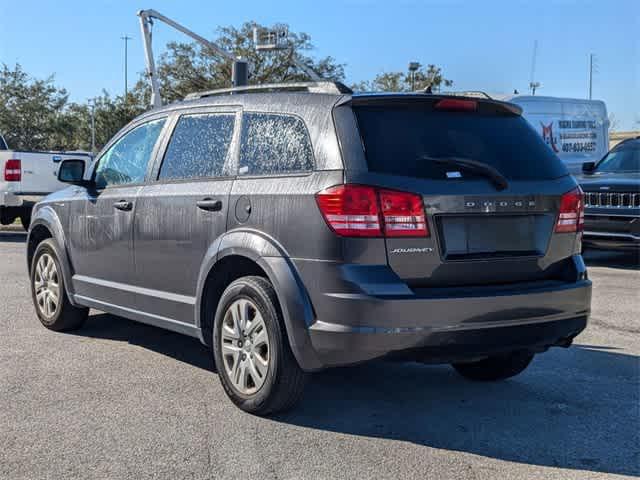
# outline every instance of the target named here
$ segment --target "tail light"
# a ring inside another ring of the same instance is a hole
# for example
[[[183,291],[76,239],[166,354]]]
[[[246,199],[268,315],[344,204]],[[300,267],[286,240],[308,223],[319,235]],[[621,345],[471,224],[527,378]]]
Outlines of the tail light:
[[[326,222],[333,231],[342,236],[353,237],[405,237],[428,236],[429,232],[427,227],[422,198],[416,194],[375,188],[368,186],[347,184],[327,188],[316,195],[317,202]]]
[[[584,194],[579,186],[573,190],[564,194],[561,198],[558,218],[555,229],[555,233],[565,233],[582,231],[584,226]]]
[[[21,181],[21,160],[17,159],[10,159],[6,161],[4,169],[4,180],[8,182],[11,181]]]

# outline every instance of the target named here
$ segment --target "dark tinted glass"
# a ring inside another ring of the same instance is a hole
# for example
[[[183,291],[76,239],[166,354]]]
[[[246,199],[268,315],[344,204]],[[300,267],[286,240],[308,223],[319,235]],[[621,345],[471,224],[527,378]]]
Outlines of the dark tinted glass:
[[[148,163],[165,121],[162,119],[144,124],[128,132],[115,143],[109,149],[100,159],[95,172],[95,183],[100,188],[112,185],[120,185],[144,182]]]
[[[301,119],[291,116],[271,114],[248,113],[243,115],[241,150],[239,170],[239,174],[270,174],[287,173],[312,170],[313,166],[313,153],[306,127]]]
[[[162,163],[159,175],[159,179],[181,179],[222,176],[226,158],[232,140],[235,114],[207,114],[205,115],[185,115],[180,118],[173,133]]]
[[[434,111],[427,106],[370,106],[354,108],[365,147],[369,170],[374,172],[430,179],[445,179],[447,171],[460,169],[423,159],[423,157],[462,157],[489,164],[509,179],[535,180],[556,178],[568,174],[565,166],[521,116],[477,113]],[[463,169],[463,178],[475,175]]]
[[[627,145],[619,147],[608,153],[597,166],[597,172],[640,172],[640,141],[636,145]]]

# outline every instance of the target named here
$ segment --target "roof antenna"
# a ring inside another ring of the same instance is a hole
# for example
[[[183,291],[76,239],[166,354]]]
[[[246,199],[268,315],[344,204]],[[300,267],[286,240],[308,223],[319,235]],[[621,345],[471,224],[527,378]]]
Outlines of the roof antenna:
[[[534,45],[533,49],[532,60],[530,80],[529,87],[531,90],[531,94],[535,96],[536,89],[540,88],[542,86],[540,82],[535,81],[535,75],[537,55],[538,41],[534,39]]]

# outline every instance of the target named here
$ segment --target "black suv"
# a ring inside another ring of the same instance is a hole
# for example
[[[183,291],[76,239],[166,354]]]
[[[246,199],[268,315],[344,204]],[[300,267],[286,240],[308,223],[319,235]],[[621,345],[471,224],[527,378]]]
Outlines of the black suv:
[[[640,137],[625,140],[617,145],[597,163],[589,162],[583,165],[584,174],[580,180],[581,185],[585,192],[585,222],[584,243],[585,247],[633,251],[640,252]]]
[[[140,116],[113,138],[86,175],[83,162],[69,160],[60,165],[59,178],[74,185],[49,196],[35,207],[28,242],[28,258],[36,313],[45,326],[57,331],[79,328],[93,308],[196,337],[211,348],[222,384],[232,400],[244,410],[264,415],[291,407],[300,398],[308,372],[392,355],[425,362],[451,363],[465,378],[496,381],[521,373],[536,354],[552,346],[568,346],[585,327],[590,310],[591,285],[580,253],[584,198],[575,180],[522,116],[518,106],[489,99],[425,94],[354,94],[338,83],[312,83],[207,92]]]

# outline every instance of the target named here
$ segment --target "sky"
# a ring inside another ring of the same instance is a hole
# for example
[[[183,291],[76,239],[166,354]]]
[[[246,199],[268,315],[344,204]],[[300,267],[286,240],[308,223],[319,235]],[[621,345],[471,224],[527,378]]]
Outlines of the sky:
[[[534,44],[537,40],[535,79],[543,84],[537,94],[583,98],[588,96],[589,54],[595,54],[596,66],[593,82],[593,98],[604,100],[615,119],[619,130],[640,129],[640,0],[557,0],[503,1],[411,0],[377,1],[373,0],[311,1],[244,0],[240,2],[169,0],[60,0],[54,1],[0,0],[0,61],[10,65],[19,62],[30,75],[41,78],[55,73],[55,83],[68,89],[72,101],[85,101],[105,89],[115,95],[124,91],[124,52],[122,36],[129,35],[129,85],[133,84],[145,66],[136,10],[153,8],[208,38],[213,38],[219,26],[235,25],[252,20],[264,25],[287,22],[291,30],[309,33],[316,50],[310,53],[319,57],[330,55],[345,65],[347,83],[372,79],[379,72],[406,70],[409,61],[438,64],[457,90],[480,90],[493,93],[527,92],[530,81]],[[154,26],[154,48],[157,56],[169,40],[187,41],[186,36],[162,24]]]

